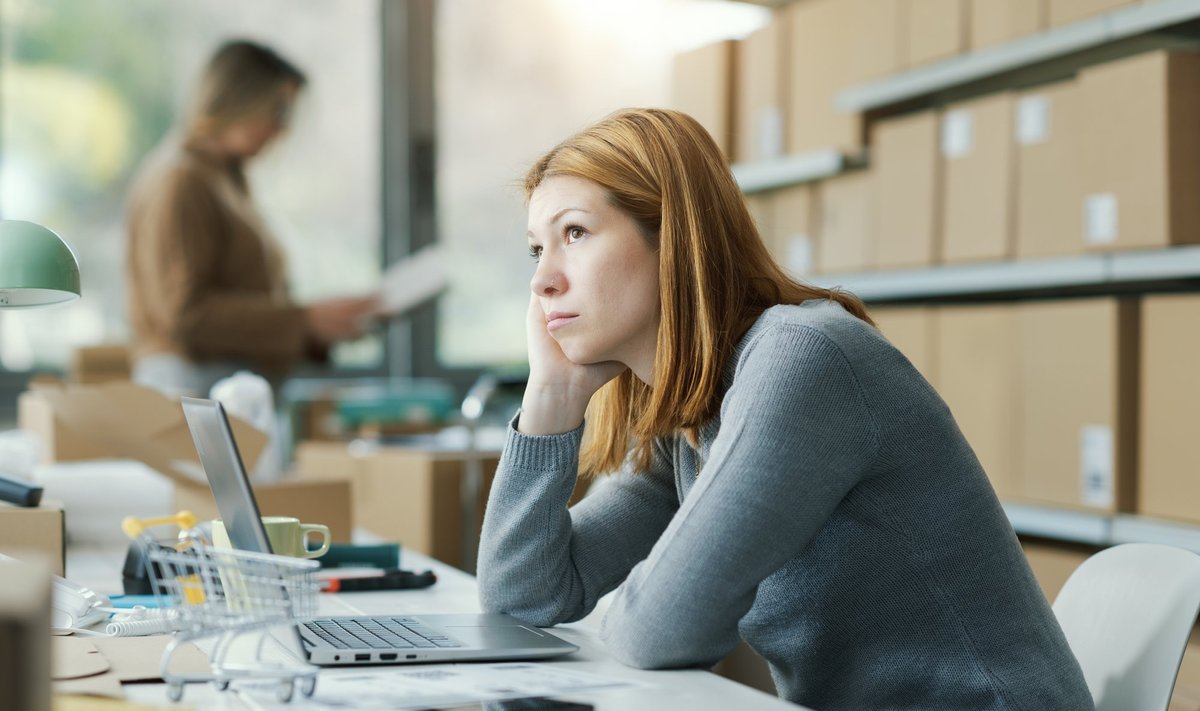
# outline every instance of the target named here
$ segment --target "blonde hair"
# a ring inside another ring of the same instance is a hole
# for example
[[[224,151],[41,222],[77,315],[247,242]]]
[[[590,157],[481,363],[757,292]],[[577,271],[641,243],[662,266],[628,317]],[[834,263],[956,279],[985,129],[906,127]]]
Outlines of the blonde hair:
[[[763,311],[776,304],[797,304],[811,299],[834,300],[860,319],[872,323],[863,302],[850,293],[803,284],[791,278],[773,259],[763,242],[724,157],[710,135],[694,118],[674,110],[630,109],[617,112],[557,145],[530,168],[523,183],[526,199],[550,176],[573,176],[591,181],[606,189],[612,202],[633,218],[659,250],[659,294],[661,314],[654,365],[655,382],[653,389],[627,371],[601,388],[591,400],[579,469],[586,475],[618,469],[632,448],[635,465],[648,467],[654,438],[681,431],[695,444],[700,426],[717,414],[723,392],[721,375],[740,338]]]
[[[273,108],[281,108],[286,112],[284,89],[290,85],[300,89],[307,82],[304,74],[295,66],[268,47],[246,40],[232,40],[221,45],[206,65],[186,116],[186,132],[189,137],[209,136],[238,121],[261,114]]]

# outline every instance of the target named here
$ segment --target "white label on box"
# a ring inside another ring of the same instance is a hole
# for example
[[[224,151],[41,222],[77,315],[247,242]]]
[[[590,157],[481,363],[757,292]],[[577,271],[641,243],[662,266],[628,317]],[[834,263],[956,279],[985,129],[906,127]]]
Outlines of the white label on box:
[[[1044,142],[1049,139],[1051,129],[1050,102],[1046,95],[1034,95],[1021,98],[1017,106],[1017,142],[1022,145],[1031,145]]]
[[[766,159],[776,158],[782,156],[784,152],[784,123],[782,110],[777,106],[769,106],[760,112],[758,119],[759,159]]]
[[[1085,242],[1089,244],[1108,244],[1113,242],[1117,239],[1118,229],[1118,201],[1115,195],[1111,193],[1100,193],[1087,196],[1084,203]]]
[[[788,237],[786,249],[786,267],[793,275],[806,275],[810,272],[813,262],[813,246],[811,238],[804,234],[798,233]]]
[[[1104,425],[1087,425],[1080,429],[1081,496],[1082,502],[1086,505],[1107,508],[1113,506],[1115,473],[1114,446],[1112,428]]]
[[[944,115],[942,123],[942,150],[944,157],[952,159],[966,157],[973,149],[973,117],[970,111],[961,109],[948,112]]]

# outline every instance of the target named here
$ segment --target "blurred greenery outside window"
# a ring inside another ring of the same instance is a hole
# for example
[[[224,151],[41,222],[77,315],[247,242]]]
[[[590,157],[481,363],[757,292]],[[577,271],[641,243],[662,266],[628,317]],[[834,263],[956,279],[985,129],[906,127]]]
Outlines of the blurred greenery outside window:
[[[300,301],[364,292],[376,285],[381,271],[380,68],[379,0],[278,0],[179,2],[153,0],[0,0],[0,217],[37,221],[59,232],[78,252],[83,280],[83,299],[62,308],[0,313],[0,372],[64,368],[76,346],[126,342],[124,202],[131,178],[143,158],[168,131],[182,110],[205,60],[220,42],[238,36],[266,43],[300,66],[309,79],[286,135],[250,165],[250,179],[259,207],[287,252],[292,293]],[[374,369],[383,366],[383,338],[378,333],[336,348],[333,363],[341,369]]]

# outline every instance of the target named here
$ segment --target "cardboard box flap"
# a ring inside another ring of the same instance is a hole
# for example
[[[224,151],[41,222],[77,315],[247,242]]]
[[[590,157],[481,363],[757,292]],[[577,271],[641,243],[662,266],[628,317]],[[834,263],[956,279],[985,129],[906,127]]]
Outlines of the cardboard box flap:
[[[136,459],[176,481],[191,484],[206,482],[180,403],[152,389],[126,382],[87,386],[39,387],[27,394],[48,403],[58,424],[101,446],[111,457]],[[251,472],[267,442],[267,435],[246,422],[230,416],[230,425],[247,470]]]

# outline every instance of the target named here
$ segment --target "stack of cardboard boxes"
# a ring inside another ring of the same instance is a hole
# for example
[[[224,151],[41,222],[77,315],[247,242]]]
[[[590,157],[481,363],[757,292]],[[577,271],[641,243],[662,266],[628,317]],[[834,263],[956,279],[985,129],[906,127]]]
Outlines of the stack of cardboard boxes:
[[[127,459],[140,461],[174,482],[173,510],[190,510],[203,520],[219,517],[205,479],[179,403],[154,391],[126,382],[112,382],[101,385],[41,385],[21,395],[18,402],[18,426],[36,435],[42,446],[42,463]],[[351,540],[350,489],[346,482],[285,479],[254,486],[262,515],[287,515],[328,525],[335,541]],[[0,552],[32,547],[43,553],[60,575],[63,571],[63,554],[71,513],[54,501],[46,501],[38,508],[19,508],[0,503]],[[266,445],[267,437],[249,424],[230,417],[232,430],[242,457],[251,470]],[[119,531],[120,518],[128,512],[111,511],[113,531]],[[97,473],[97,492],[106,485]]]
[[[972,51],[979,51],[1136,4],[1128,0],[798,0],[777,10],[771,23],[740,42],[723,42],[681,55],[675,66],[674,105],[700,118],[735,164],[830,148],[857,157],[870,144],[870,167],[852,180],[842,176],[817,184],[752,195],[751,209],[777,259],[797,275],[808,276],[1003,260],[1049,258],[1089,252],[1161,247],[1200,242],[1200,204],[1188,198],[1200,184],[1200,144],[1191,128],[1200,116],[1200,55],[1190,52],[1153,52],[1087,68],[1071,81],[994,94],[905,115],[885,117],[868,126],[863,114],[838,112],[833,97],[845,88]],[[859,216],[847,217],[846,204],[856,204]],[[792,219],[775,221],[781,212]]]
[[[1193,366],[1200,352],[1200,296],[1187,294],[1134,297],[1097,297],[1012,303],[878,308],[873,313],[882,332],[900,349],[946,401],[1003,500],[1107,513],[1129,513],[1200,525],[1200,512],[1193,505],[1200,493],[1195,472],[1193,424],[1200,419],[1200,381]]]

